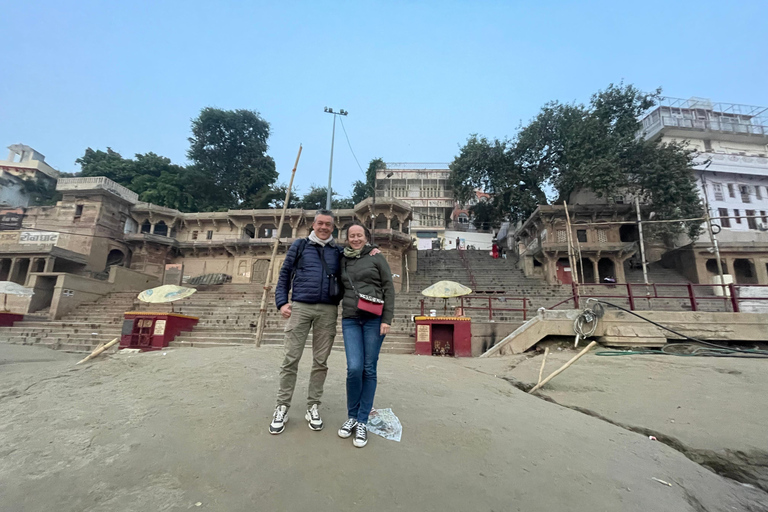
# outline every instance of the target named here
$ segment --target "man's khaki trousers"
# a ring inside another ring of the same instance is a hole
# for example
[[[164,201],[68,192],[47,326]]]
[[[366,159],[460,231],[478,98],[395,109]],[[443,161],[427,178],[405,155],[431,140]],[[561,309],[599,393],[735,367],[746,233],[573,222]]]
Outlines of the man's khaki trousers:
[[[327,373],[327,360],[332,348],[336,332],[337,320],[337,306],[328,304],[310,304],[298,302],[292,302],[292,313],[285,326],[284,350],[285,354],[281,367],[279,389],[277,400],[277,405],[290,406],[296,383],[298,367],[303,353],[310,328],[313,330],[312,348],[313,352],[313,360],[308,389],[308,408],[315,404],[320,404],[323,392],[323,388]]]

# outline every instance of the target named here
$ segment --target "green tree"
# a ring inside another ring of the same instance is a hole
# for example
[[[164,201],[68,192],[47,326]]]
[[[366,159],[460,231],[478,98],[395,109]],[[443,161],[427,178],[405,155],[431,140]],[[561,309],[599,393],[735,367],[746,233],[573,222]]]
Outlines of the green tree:
[[[353,188],[351,197],[351,201],[353,205],[357,204],[367,198],[373,196],[377,171],[380,170],[386,169],[386,165],[382,158],[374,158],[369,163],[368,169],[366,171],[366,178],[365,182],[358,180],[353,183]]]
[[[546,196],[543,191],[544,178],[534,170],[523,166],[517,161],[514,143],[507,140],[490,140],[472,134],[450,166],[452,184],[456,198],[462,203],[466,203],[475,198],[475,189],[479,189],[491,195],[491,200],[482,207],[482,213],[486,220],[496,225],[503,219],[522,220],[528,217],[538,204],[546,203]]]
[[[209,176],[213,184],[220,192],[226,203],[220,206],[232,208],[262,204],[267,197],[278,176],[273,159],[266,154],[268,147],[267,142],[270,132],[269,123],[262,118],[258,112],[249,110],[224,110],[208,107],[201,110],[200,115],[192,121],[192,135],[189,139],[190,145],[188,156],[199,170]]]
[[[546,179],[558,193],[560,202],[578,189],[590,189],[600,197],[610,197],[618,193],[636,196],[661,219],[700,217],[704,214],[692,170],[692,153],[679,144],[645,140],[638,137],[641,127],[640,116],[657,103],[661,90],[646,94],[630,85],[610,84],[607,89],[593,95],[588,105],[569,105],[553,102],[546,105],[535,119],[520,130],[514,142],[515,161],[521,167],[537,177]],[[692,222],[684,225],[670,223],[656,229],[656,234],[668,239],[686,231],[691,238],[697,238],[701,222]]]
[[[327,191],[327,187],[320,187],[313,184],[310,189],[298,202],[298,207],[308,210],[315,210],[324,209],[326,205]],[[351,198],[340,198],[338,192],[332,191],[332,209],[341,209],[352,208],[354,205]]]

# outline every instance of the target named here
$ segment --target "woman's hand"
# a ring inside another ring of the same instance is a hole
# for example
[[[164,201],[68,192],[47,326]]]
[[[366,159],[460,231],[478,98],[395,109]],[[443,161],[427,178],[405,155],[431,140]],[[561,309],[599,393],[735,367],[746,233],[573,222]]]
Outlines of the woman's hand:
[[[385,323],[382,323],[380,327],[380,335],[383,335],[381,336],[388,334],[390,331],[390,325]]]

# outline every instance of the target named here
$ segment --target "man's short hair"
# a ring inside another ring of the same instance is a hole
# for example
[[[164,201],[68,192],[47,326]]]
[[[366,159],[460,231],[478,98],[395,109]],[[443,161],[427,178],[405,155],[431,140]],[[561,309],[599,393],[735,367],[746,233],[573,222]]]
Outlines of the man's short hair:
[[[320,209],[316,211],[316,212],[313,220],[317,220],[317,217],[321,215],[325,216],[329,216],[333,219],[335,220],[335,217],[332,211],[327,209]]]

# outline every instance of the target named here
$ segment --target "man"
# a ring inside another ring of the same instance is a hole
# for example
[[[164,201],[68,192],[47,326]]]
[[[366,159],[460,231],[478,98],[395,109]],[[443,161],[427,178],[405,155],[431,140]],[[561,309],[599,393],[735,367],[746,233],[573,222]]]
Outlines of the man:
[[[337,323],[337,308],[344,292],[335,282],[340,274],[340,259],[344,249],[333,240],[334,216],[330,210],[317,210],[312,226],[313,230],[308,238],[296,240],[289,249],[279,275],[275,293],[276,305],[286,322],[284,344],[285,357],[281,366],[277,403],[269,429],[271,434],[281,434],[284,429],[296,382],[298,369],[310,328],[313,332],[313,362],[309,381],[306,419],[311,430],[320,431],[324,426],[318,411],[320,404],[327,372],[327,359],[333,346]],[[370,254],[379,253],[375,248]],[[292,291],[289,303],[289,290]]]

